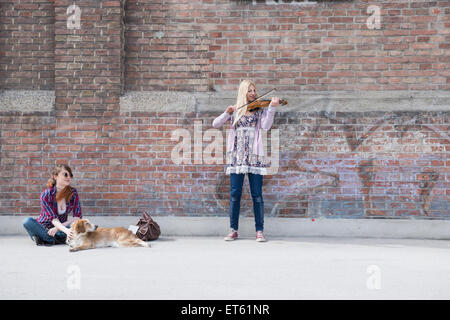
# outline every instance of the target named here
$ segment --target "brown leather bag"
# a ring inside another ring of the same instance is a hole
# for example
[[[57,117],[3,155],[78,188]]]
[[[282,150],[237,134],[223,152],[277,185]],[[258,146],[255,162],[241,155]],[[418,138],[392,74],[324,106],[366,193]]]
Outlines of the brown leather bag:
[[[140,239],[144,241],[156,240],[160,235],[161,233],[159,225],[149,216],[147,212],[143,212],[143,218],[140,219],[137,225],[138,229],[136,233],[136,236]]]

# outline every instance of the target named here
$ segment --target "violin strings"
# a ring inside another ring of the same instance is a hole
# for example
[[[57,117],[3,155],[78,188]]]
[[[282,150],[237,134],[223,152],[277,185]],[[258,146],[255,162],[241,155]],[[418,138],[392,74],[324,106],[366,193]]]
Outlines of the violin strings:
[[[270,93],[276,89],[271,89],[271,90],[258,97],[254,100],[248,103],[243,105],[236,109],[236,110],[240,110],[239,109],[248,105],[260,99]]]

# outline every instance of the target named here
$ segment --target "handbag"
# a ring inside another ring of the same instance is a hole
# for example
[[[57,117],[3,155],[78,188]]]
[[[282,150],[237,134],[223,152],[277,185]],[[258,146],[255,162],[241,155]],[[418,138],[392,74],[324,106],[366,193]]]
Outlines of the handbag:
[[[143,218],[140,219],[137,225],[138,229],[136,233],[136,236],[140,239],[144,241],[157,240],[161,233],[159,225],[149,216],[147,212],[143,212]]]

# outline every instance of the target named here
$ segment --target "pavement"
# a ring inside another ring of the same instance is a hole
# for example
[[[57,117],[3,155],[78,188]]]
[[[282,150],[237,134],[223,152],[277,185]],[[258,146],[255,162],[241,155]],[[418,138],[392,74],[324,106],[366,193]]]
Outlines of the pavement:
[[[163,237],[151,243],[151,248],[102,248],[69,253],[67,244],[48,247],[36,246],[27,235],[0,236],[0,254],[2,261],[0,268],[0,299],[117,299],[208,300],[212,299],[231,300],[247,299],[251,300],[346,299],[450,299],[450,240],[444,240],[300,237],[292,238],[271,238],[265,243],[257,243],[252,236],[225,243],[222,237]]]

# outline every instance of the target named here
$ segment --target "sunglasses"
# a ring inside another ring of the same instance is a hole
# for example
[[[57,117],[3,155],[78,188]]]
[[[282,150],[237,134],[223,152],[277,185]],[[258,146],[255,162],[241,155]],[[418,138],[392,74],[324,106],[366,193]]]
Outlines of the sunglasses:
[[[73,175],[68,173],[69,172],[64,172],[63,175],[65,178],[69,178],[67,177],[73,178]]]

